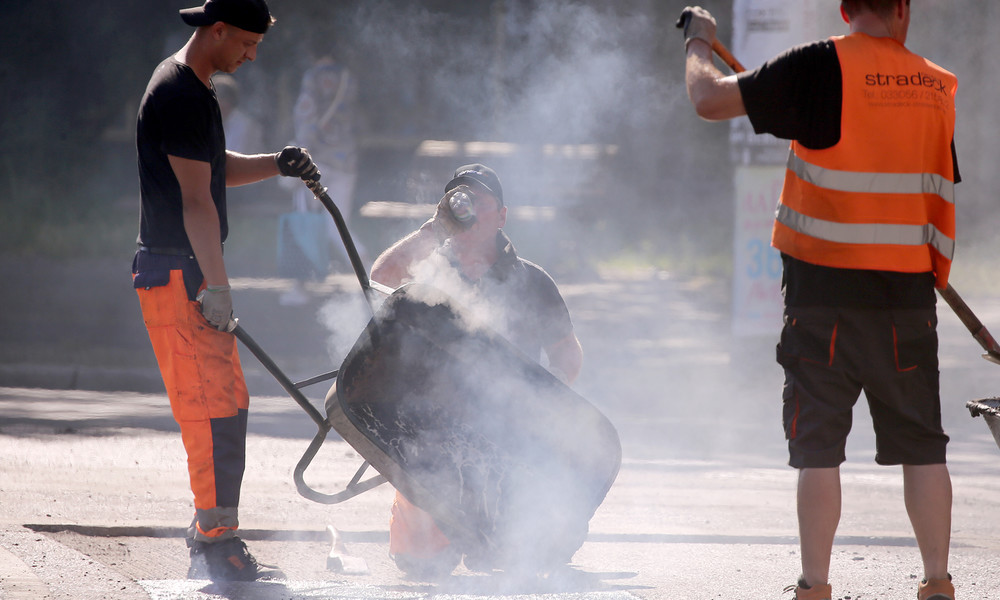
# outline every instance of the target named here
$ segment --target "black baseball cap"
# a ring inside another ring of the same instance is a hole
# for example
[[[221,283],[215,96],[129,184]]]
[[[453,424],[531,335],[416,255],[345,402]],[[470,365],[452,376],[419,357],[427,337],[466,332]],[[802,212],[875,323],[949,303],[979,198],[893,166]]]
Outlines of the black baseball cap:
[[[274,21],[264,0],[206,0],[202,6],[184,9],[178,11],[186,24],[197,27],[211,25],[220,21],[253,33],[264,34]]]
[[[500,206],[504,206],[501,183],[495,171],[490,168],[478,163],[461,166],[456,170],[452,179],[445,187],[445,194],[461,184],[471,184],[480,186],[484,188],[498,199]]]

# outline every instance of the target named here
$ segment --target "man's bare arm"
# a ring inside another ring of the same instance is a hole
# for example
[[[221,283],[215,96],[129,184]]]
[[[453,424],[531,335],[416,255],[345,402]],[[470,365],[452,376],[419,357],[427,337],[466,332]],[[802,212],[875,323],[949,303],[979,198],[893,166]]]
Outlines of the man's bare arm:
[[[706,42],[695,39],[688,44],[686,63],[686,85],[689,97],[698,115],[707,120],[716,121],[729,119],[745,115],[746,111],[735,75],[725,76],[714,64],[711,46]]]
[[[574,382],[582,369],[583,355],[582,347],[576,335],[572,333],[561,340],[545,348],[551,370],[560,373],[565,376],[565,381],[568,385]]]
[[[229,284],[223,259],[219,217],[210,190],[211,168],[209,163],[168,155],[168,159],[180,186],[182,198],[184,227],[207,284],[214,286],[225,286]]]
[[[279,175],[279,170],[273,153],[267,154],[246,155],[226,150],[226,187],[235,187],[257,182]]]
[[[396,288],[412,278],[411,266],[427,257],[440,245],[440,240],[432,225],[432,221],[428,220],[420,228],[398,241],[385,251],[374,261],[370,276],[372,280],[390,287]]]

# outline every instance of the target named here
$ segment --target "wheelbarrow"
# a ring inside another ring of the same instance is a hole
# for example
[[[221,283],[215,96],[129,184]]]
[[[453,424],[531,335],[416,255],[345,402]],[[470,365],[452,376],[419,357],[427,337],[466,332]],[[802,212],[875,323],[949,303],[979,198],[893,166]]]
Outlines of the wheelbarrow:
[[[497,333],[469,319],[466,310],[440,290],[422,284],[408,284],[394,290],[370,281],[342,216],[319,182],[305,182],[334,219],[363,292],[372,310],[372,317],[339,368],[294,384],[235,319],[231,330],[318,426],[318,431],[293,471],[297,491],[308,500],[328,504],[343,502],[388,481],[412,503],[429,513],[457,550],[503,569],[546,569],[568,562],[587,536],[588,523],[615,480],[621,463],[621,444],[615,427],[599,410]],[[365,459],[344,490],[328,495],[305,483],[305,472],[332,428]],[[300,392],[303,387],[335,379],[325,398],[325,416]],[[378,474],[362,480],[370,465]]]

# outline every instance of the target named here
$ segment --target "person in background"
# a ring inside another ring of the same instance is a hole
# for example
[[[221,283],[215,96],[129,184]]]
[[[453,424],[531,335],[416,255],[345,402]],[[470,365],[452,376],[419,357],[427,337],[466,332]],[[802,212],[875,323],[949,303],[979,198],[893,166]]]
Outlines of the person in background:
[[[528,356],[540,361],[544,352],[549,371],[570,385],[581,371],[583,351],[574,331],[567,307],[554,281],[540,266],[518,256],[512,243],[502,229],[506,222],[507,211],[499,178],[493,170],[481,164],[470,164],[458,168],[449,182],[433,216],[418,229],[395,243],[375,260],[371,273],[371,280],[395,288],[411,280],[434,285],[467,307],[475,307],[474,316],[503,336]],[[419,576],[435,576],[451,572],[462,558],[430,516],[397,492],[392,509],[390,524],[390,553],[399,568],[405,572]],[[468,201],[460,220],[450,206],[450,201],[457,192]],[[466,567],[477,569],[486,565],[470,564],[472,557],[466,557]]]
[[[784,425],[792,466],[799,470],[797,499],[802,572],[793,594],[797,600],[832,600],[829,578],[832,547],[841,512],[840,470],[855,403],[865,393],[876,432],[876,463],[902,466],[905,505],[920,551],[924,572],[917,591],[918,600],[955,600],[948,568],[952,494],[940,408],[935,289],[947,286],[955,236],[954,184],[960,180],[954,148],[956,77],[905,47],[911,15],[910,0],[842,0],[840,9],[850,34],[794,47],[753,70],[726,77],[713,65],[712,46],[716,37],[716,20],[701,7],[686,8],[678,25],[685,25],[686,89],[699,117],[712,121],[747,115],[756,132],[792,140],[771,242],[783,256],[784,325],[776,355],[784,370]]]
[[[182,48],[157,65],[139,105],[136,136],[140,190],[140,229],[132,268],[133,284],[186,452],[195,513],[187,535],[191,562],[188,577],[217,581],[250,580],[282,576],[279,571],[260,565],[237,535],[239,502],[244,466],[249,398],[232,331],[233,302],[222,248],[228,233],[226,187],[248,184],[279,175],[317,180],[321,175],[305,149],[289,146],[277,153],[246,155],[226,150],[221,110],[210,78],[217,72],[233,73],[242,63],[256,59],[258,46],[274,21],[264,0],[207,0],[204,5],[179,11],[184,23],[197,28]]]
[[[257,119],[243,108],[241,101],[242,87],[235,77],[227,73],[216,73],[212,78],[222,116],[227,150],[242,154],[253,154],[265,147],[262,127]],[[252,185],[227,189],[227,203],[247,203],[270,202],[271,191],[264,186]]]
[[[227,149],[242,154],[252,154],[265,145],[262,127],[256,118],[243,109],[240,103],[241,90],[238,81],[231,75],[227,73],[217,73],[212,79],[223,120]]]
[[[307,147],[324,176],[324,185],[347,223],[351,224],[358,163],[357,121],[358,117],[358,79],[344,63],[335,59],[332,51],[318,57],[302,77],[300,91],[293,110],[294,144]],[[293,210],[298,213],[315,213],[320,227],[315,227],[306,219],[283,219],[282,238],[285,242],[279,251],[285,259],[279,261],[279,274],[292,278],[292,287],[279,298],[282,305],[297,306],[309,302],[303,283],[311,276],[324,277],[328,272],[329,264],[329,245],[340,249],[341,258],[345,263],[349,260],[333,220],[315,197],[305,186],[297,185],[292,188]],[[362,257],[365,253],[363,246],[354,238],[355,245]]]

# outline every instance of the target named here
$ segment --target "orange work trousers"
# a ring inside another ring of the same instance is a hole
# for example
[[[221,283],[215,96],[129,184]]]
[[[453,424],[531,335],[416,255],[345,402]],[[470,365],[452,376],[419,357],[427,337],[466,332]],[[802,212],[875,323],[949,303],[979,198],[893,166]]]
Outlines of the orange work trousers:
[[[185,284],[183,270],[174,268],[158,273],[157,255],[143,257],[141,252],[133,268],[133,277],[143,316],[175,419],[179,425],[188,460],[190,482],[194,497],[195,518],[190,536],[197,540],[208,541],[232,536],[238,526],[237,510],[245,464],[245,446],[249,398],[237,350],[235,335],[215,329],[202,316],[199,303],[192,299]],[[191,268],[197,269],[197,263],[191,258]],[[150,268],[144,271],[144,261]]]
[[[403,561],[416,564],[440,560],[445,555],[451,554],[450,541],[438,527],[430,515],[407,500],[402,494],[397,491],[393,502],[390,520],[389,554],[399,563]]]

